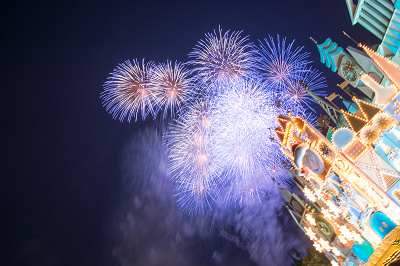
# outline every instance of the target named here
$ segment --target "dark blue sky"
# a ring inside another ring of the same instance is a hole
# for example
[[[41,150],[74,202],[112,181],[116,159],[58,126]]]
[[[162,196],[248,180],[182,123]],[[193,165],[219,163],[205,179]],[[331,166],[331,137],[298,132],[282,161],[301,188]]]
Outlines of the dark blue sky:
[[[69,1],[62,3],[58,1],[9,1],[0,8],[2,39],[1,66],[2,86],[1,174],[2,246],[1,265],[110,265],[113,261],[111,256],[112,240],[120,197],[120,160],[122,148],[132,134],[145,123],[130,124],[117,122],[102,108],[99,96],[102,86],[108,75],[118,63],[135,58],[164,62],[168,59],[186,61],[188,54],[200,38],[220,25],[222,29],[241,30],[255,42],[269,34],[287,36],[289,40],[296,39],[295,45],[304,45],[316,67],[326,74],[329,87],[334,90],[341,79],[320,63],[316,47],[309,39],[310,35],[322,43],[328,36],[345,48],[353,43],[341,33],[343,29],[357,40],[372,46],[378,40],[359,25],[352,26],[344,0],[284,1],[249,0],[245,1]]]

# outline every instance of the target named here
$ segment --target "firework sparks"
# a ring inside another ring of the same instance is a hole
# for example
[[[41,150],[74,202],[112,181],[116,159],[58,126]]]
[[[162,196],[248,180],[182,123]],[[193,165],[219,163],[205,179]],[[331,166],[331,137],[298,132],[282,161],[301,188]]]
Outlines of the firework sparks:
[[[205,40],[200,40],[194,49],[189,55],[191,59],[190,64],[194,65],[197,76],[204,81],[213,81],[220,78],[244,76],[250,73],[250,72],[254,66],[255,58],[255,51],[253,48],[252,44],[248,43],[248,37],[240,37],[241,32],[231,32],[227,31],[224,34],[220,28],[218,32],[208,33],[207,32]]]
[[[283,103],[285,108],[294,110],[296,116],[306,107],[313,111],[315,110],[311,107],[311,103],[315,101],[308,92],[308,90],[312,90],[317,96],[326,96],[325,92],[320,89],[327,87],[325,78],[321,76],[321,73],[316,70],[309,68],[303,68],[296,77],[287,79],[285,82],[284,90],[283,88],[280,93],[280,98]]]
[[[183,64],[175,62],[174,66],[170,60],[165,64],[160,64],[155,67],[151,76],[151,85],[153,93],[154,98],[156,103],[155,104],[159,110],[163,110],[163,117],[164,119],[167,115],[168,110],[170,110],[172,117],[176,108],[178,112],[182,103],[186,101],[190,92],[191,81],[190,72]]]
[[[283,88],[288,79],[292,79],[298,77],[304,70],[304,66],[308,64],[307,58],[310,54],[306,52],[302,52],[303,47],[299,47],[292,49],[294,42],[294,40],[286,46],[286,38],[280,39],[278,34],[276,45],[273,37],[269,35],[268,38],[264,38],[264,42],[260,41],[259,48],[259,53],[261,57],[257,64],[259,70],[263,76],[272,86],[276,86],[279,88]]]
[[[103,101],[103,105],[112,115],[114,119],[118,118],[121,122],[126,118],[129,123],[133,116],[137,122],[138,113],[140,113],[143,121],[149,113],[154,114],[151,91],[149,85],[149,76],[154,66],[153,61],[145,64],[144,59],[141,64],[135,59],[132,64],[129,60],[118,65],[104,84],[104,90],[101,95]]]
[[[163,141],[167,151],[169,173],[174,184],[174,193],[178,206],[189,215],[204,214],[216,204],[234,205],[239,207],[259,202],[268,195],[271,185],[276,183],[282,186],[287,183],[288,177],[281,165],[284,159],[275,138],[274,129],[279,126],[275,117],[290,111],[295,115],[316,119],[309,111],[312,99],[307,90],[312,90],[317,95],[323,96],[322,88],[326,87],[325,80],[320,73],[310,68],[307,59],[309,53],[302,51],[303,47],[294,47],[294,41],[287,44],[286,38],[275,40],[270,36],[256,47],[238,32],[224,31],[220,30],[205,34],[206,38],[200,41],[189,55],[190,61],[185,64],[169,61],[165,64],[144,63],[140,64],[136,60],[118,65],[106,83],[102,94],[103,104],[112,115],[122,121],[126,118],[129,122],[134,117],[136,122],[139,115],[144,119],[151,113],[155,118],[160,111],[163,118],[176,117],[169,126]]]

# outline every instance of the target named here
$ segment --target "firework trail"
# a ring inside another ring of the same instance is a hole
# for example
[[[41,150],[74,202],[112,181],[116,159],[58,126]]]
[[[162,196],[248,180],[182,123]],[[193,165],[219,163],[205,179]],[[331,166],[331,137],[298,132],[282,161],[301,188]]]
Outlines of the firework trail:
[[[251,72],[254,67],[256,53],[252,44],[248,42],[248,37],[240,37],[241,32],[231,32],[227,31],[223,33],[220,27],[218,31],[219,32],[207,33],[205,40],[200,40],[189,56],[192,59],[189,63],[194,66],[194,71],[199,79],[204,82],[211,82],[220,79],[245,76]]]

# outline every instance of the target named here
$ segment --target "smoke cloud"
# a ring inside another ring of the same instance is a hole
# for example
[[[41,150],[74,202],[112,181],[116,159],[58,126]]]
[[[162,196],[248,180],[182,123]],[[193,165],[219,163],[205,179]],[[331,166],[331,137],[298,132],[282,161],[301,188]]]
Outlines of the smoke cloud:
[[[222,203],[204,216],[190,217],[183,214],[176,205],[173,193],[173,183],[168,175],[166,154],[162,142],[162,130],[153,126],[136,133],[126,146],[122,156],[123,162],[123,169],[121,195],[121,204],[118,214],[119,220],[113,255],[119,265],[237,265],[290,265],[291,261],[289,254],[293,252],[294,248],[304,254],[304,246],[311,245],[289,215],[282,204],[282,198],[278,188],[272,187],[268,197],[252,205],[243,208],[225,207]]]

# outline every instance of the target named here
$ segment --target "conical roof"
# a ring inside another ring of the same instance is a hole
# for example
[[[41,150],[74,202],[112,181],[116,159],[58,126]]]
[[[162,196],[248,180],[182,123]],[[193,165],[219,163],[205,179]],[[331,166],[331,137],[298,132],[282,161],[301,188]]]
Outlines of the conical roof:
[[[350,126],[356,134],[357,133],[367,124],[367,121],[363,119],[349,113],[343,111],[343,113]]]
[[[277,128],[276,130],[275,128],[275,132],[277,136],[281,143],[283,143],[284,137],[284,132],[281,131],[281,128]]]
[[[282,144],[283,144],[286,128],[287,125],[290,118],[283,115],[280,115],[277,119],[280,125],[280,127],[279,127],[274,130],[278,138]]]
[[[285,131],[286,127],[287,124],[290,119],[291,118],[285,117],[287,116],[280,115],[277,119],[279,124],[283,131]]]
[[[369,56],[378,66],[383,72],[385,75],[390,81],[390,82],[396,86],[399,91],[400,89],[400,67],[396,64],[389,60],[379,55],[375,52],[366,46],[361,44],[359,44]]]
[[[361,100],[357,99],[355,99],[357,103],[360,108],[365,119],[368,121],[372,120],[373,117],[381,111],[381,109]]]

